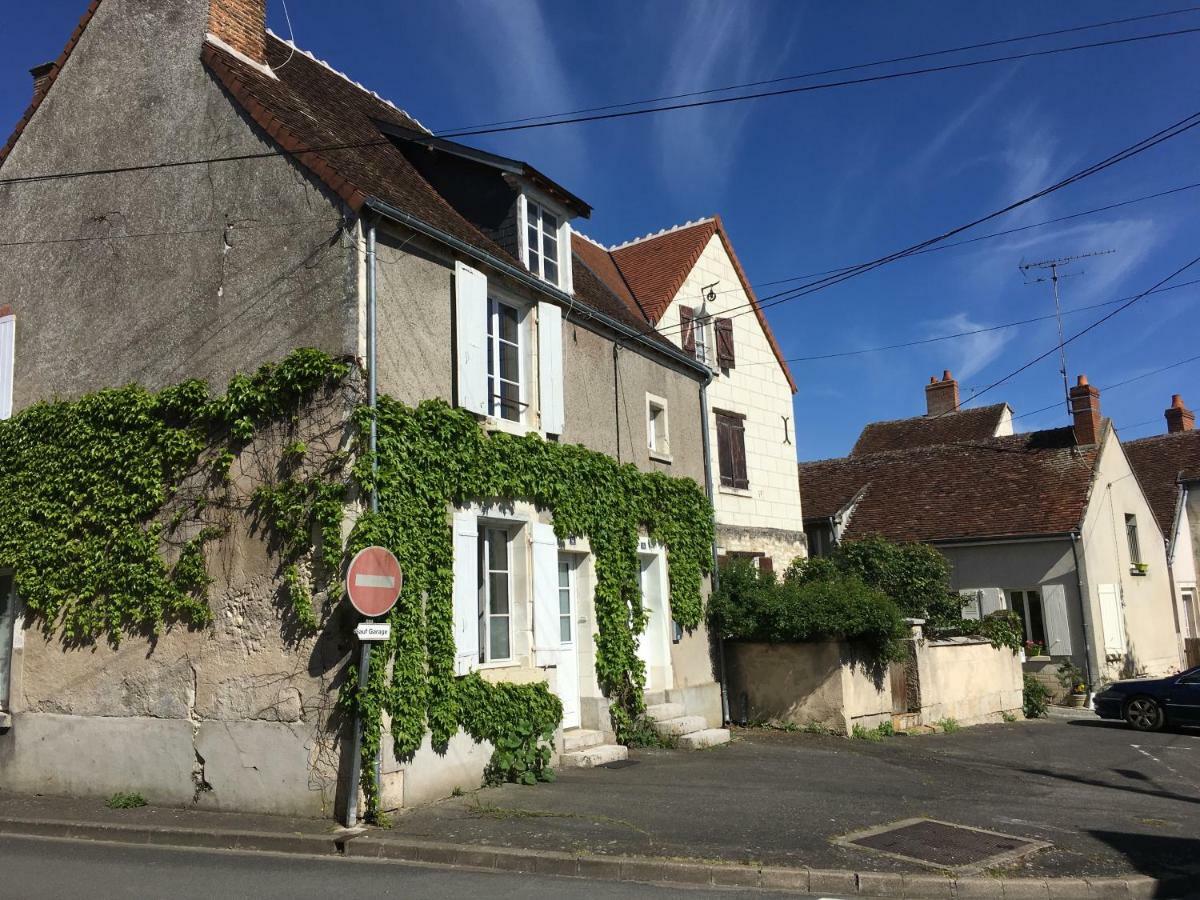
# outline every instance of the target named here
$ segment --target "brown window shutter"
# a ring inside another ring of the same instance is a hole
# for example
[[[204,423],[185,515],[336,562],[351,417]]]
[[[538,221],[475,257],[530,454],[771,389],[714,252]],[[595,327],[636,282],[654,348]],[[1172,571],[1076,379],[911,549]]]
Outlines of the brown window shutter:
[[[728,318],[716,318],[715,325],[717,358],[719,367],[724,368],[735,368],[735,357],[732,320]]]
[[[745,442],[744,421],[736,418],[731,429],[731,439],[733,479],[733,487],[743,489],[748,488],[748,478],[745,448]]]
[[[734,486],[734,478],[732,440],[733,420],[726,416],[718,413],[716,417],[717,431],[717,444],[720,480],[723,486]]]
[[[767,573],[771,573],[774,571],[773,566],[773,561],[769,556],[763,555],[758,558],[758,568],[760,572]]]
[[[694,310],[690,307],[680,306],[681,336],[682,349],[690,355],[695,356],[696,346],[696,340],[694,326]]]

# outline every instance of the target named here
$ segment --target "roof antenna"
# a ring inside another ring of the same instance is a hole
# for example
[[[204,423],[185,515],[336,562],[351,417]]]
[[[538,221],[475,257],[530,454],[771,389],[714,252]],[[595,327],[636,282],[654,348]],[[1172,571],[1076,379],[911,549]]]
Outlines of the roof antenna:
[[[1029,263],[1023,263],[1018,267],[1026,279],[1026,286],[1051,281],[1055,308],[1060,356],[1060,370],[1063,381],[1067,415],[1071,417],[1070,390],[1066,357],[1059,284],[1060,279],[1082,275],[1083,271],[1059,274],[1059,269],[1079,260],[1087,258],[1115,253],[1114,249],[1093,251],[1072,256]],[[1043,275],[1029,280],[1029,270],[1049,271],[1049,278]]]

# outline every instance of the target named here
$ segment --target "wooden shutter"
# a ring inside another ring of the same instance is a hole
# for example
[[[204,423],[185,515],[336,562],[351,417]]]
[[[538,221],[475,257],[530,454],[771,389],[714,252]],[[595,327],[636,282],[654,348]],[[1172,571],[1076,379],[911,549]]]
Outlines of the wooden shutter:
[[[745,450],[744,417],[738,414],[716,411],[717,439],[719,470],[722,485],[742,489],[748,488],[747,460]]]
[[[696,340],[694,324],[694,311],[691,307],[681,306],[680,310],[681,332],[681,345],[683,350],[693,356],[695,356],[696,348]]]
[[[1103,632],[1106,654],[1123,656],[1125,652],[1125,639],[1123,614],[1118,586],[1114,584],[1099,584],[1098,588]]]
[[[1060,584],[1043,584],[1041,588],[1045,633],[1047,643],[1046,652],[1053,656],[1072,654],[1072,645],[1065,587]]]
[[[15,341],[15,319],[12,315],[0,317],[0,420],[10,418],[12,411],[12,402],[14,375]]]
[[[539,302],[538,310],[539,397],[542,429],[549,434],[561,435],[565,428],[563,365],[562,314],[560,307],[551,303]]]
[[[735,357],[733,331],[733,324],[731,318],[716,318],[715,323],[716,346],[718,366],[722,368],[735,368]]]
[[[758,569],[760,573],[773,573],[774,571],[772,558],[764,554],[758,558]]]
[[[464,675],[477,669],[479,657],[479,558],[477,521],[474,512],[457,510],[454,514],[453,529],[453,623],[455,647],[455,675]]]
[[[455,330],[457,374],[457,401],[459,406],[479,415],[488,415],[487,330],[488,303],[486,275],[458,261],[455,270]]]
[[[717,444],[720,480],[723,486],[733,486],[734,480],[732,442],[732,420],[719,412],[716,416],[717,434]]]
[[[1004,610],[1008,608],[1005,594],[1003,590],[999,588],[990,587],[981,589],[980,594],[980,603],[981,615],[986,616]]]
[[[731,440],[733,476],[733,487],[741,489],[748,488],[748,477],[745,442],[744,420],[740,418],[732,419]]]
[[[561,649],[558,567],[558,545],[553,526],[536,522],[531,525],[534,610],[533,622],[534,640],[534,665],[545,667],[557,665]]]

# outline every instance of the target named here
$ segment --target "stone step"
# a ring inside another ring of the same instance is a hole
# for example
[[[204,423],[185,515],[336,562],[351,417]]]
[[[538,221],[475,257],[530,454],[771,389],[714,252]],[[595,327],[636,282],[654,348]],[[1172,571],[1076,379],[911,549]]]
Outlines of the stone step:
[[[681,717],[685,715],[685,709],[683,704],[667,702],[646,706],[646,716],[657,721],[663,721]]]
[[[727,743],[731,740],[730,729],[720,728],[708,728],[679,736],[677,743],[678,748],[686,750],[699,750]]]
[[[569,767],[588,768],[626,759],[628,755],[628,750],[625,746],[612,744],[605,744],[577,751],[561,754],[560,761],[562,766]]]
[[[704,730],[708,726],[703,716],[681,716],[679,717],[653,722],[654,729],[661,737],[677,737]]]
[[[644,701],[647,706],[661,705],[670,702],[666,691],[654,691],[644,693]]]
[[[583,750],[606,743],[606,737],[603,731],[597,730],[578,728],[563,731],[562,738],[562,749],[564,753]]]

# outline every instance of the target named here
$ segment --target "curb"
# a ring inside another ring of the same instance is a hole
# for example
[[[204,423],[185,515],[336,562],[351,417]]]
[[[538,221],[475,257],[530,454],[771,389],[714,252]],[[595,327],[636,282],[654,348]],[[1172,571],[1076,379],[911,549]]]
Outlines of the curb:
[[[36,819],[0,818],[0,834],[92,840],[142,845],[271,852],[457,866],[478,870],[587,878],[599,880],[676,885],[752,888],[866,897],[919,898],[923,900],[982,898],[1090,900],[1097,898],[1128,900],[1171,896],[1172,884],[1145,875],[1122,878],[1020,878],[1008,879],[927,874],[908,874],[716,863],[636,857],[580,855],[565,852],[479,846],[378,837],[362,829],[336,831],[325,835],[289,834],[213,829],[203,831],[180,827]]]

